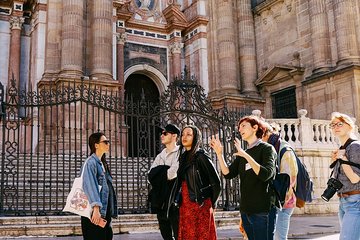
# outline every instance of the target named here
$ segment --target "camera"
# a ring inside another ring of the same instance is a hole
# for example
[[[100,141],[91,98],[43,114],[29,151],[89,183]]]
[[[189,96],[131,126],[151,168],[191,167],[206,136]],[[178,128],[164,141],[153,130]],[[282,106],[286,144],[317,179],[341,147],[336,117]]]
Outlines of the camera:
[[[330,178],[327,183],[327,187],[324,191],[322,195],[321,194],[322,199],[328,202],[333,196],[337,191],[341,189],[343,185],[339,180],[334,178]]]

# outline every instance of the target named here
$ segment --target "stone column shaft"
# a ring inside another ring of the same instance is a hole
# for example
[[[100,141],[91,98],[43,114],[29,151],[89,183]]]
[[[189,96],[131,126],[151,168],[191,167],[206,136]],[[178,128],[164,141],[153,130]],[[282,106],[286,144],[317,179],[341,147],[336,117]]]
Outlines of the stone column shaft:
[[[330,43],[328,22],[327,17],[326,4],[325,0],[309,0],[310,12],[311,33],[312,39],[312,43],[314,63],[314,72],[319,72],[328,70],[331,64],[331,56]]]
[[[123,98],[124,94],[124,45],[126,41],[126,34],[124,33],[118,33],[117,38],[117,50],[116,48],[117,55],[116,59],[117,63],[117,80],[118,82],[121,86],[120,93]]]
[[[24,21],[24,18],[20,17],[11,17],[10,20],[11,35],[10,40],[9,64],[8,71],[8,77],[9,81],[13,78],[13,76],[16,81],[16,86],[19,91],[20,75],[20,68],[21,46],[21,28]],[[10,84],[10,82],[8,82],[8,87]]]
[[[78,77],[82,76],[83,50],[83,43],[84,45],[83,36],[83,21],[84,1],[70,0],[63,0],[63,11],[62,42],[61,65],[61,74],[64,76],[74,76]]]
[[[239,39],[240,65],[240,71],[242,82],[242,94],[248,94],[257,95],[257,91],[256,87],[254,83],[257,78],[256,52],[255,43],[255,36],[254,21],[251,9],[251,1],[239,1],[239,35]]]
[[[94,8],[93,6],[92,33],[92,39],[93,47],[92,45],[91,65],[90,76],[100,79],[112,80],[112,39],[113,35],[112,28],[112,14],[113,6],[111,0],[93,0]]]
[[[180,78],[181,74],[181,50],[183,46],[183,43],[178,42],[174,42],[174,43],[170,45],[171,57],[172,67],[170,81],[173,81],[175,78],[176,77]]]
[[[356,29],[356,21],[357,19],[355,10],[354,5],[352,0],[334,0],[335,23],[336,35],[338,54],[338,64],[356,63],[360,62],[359,52],[357,40]]]
[[[216,2],[217,6],[217,15],[222,17],[218,17],[217,28],[217,45],[219,68],[219,74],[221,78],[219,82],[222,88],[233,89],[236,91],[238,90],[237,75],[236,39],[235,37],[233,17],[233,12],[232,1],[225,1],[221,0]]]
[[[61,6],[61,0],[53,0],[48,2],[47,17],[47,23],[50,27],[46,28],[46,40],[45,63],[45,70],[44,75],[47,77],[48,75],[51,80],[52,74],[56,74],[60,71],[61,67],[61,39],[57,36],[61,35],[61,22],[62,12],[59,10]]]

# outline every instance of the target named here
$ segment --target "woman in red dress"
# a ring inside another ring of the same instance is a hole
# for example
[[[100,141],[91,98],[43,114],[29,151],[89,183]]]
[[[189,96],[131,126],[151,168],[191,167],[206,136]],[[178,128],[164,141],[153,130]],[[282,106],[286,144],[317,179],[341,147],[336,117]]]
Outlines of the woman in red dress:
[[[188,125],[183,128],[181,135],[181,141],[180,150],[184,150],[179,159],[179,166],[177,183],[175,187],[174,195],[175,201],[180,206],[179,217],[179,229],[178,240],[217,240],[214,216],[214,209],[221,190],[219,176],[209,156],[200,148],[202,139],[200,130],[196,126]]]

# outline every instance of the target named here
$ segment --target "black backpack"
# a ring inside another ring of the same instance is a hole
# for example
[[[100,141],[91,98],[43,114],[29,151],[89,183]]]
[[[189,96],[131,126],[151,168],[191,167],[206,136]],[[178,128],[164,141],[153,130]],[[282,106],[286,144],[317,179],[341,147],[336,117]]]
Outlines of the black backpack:
[[[306,167],[298,157],[294,150],[291,147],[287,146],[281,149],[280,154],[280,160],[284,154],[287,150],[289,150],[293,151],[297,161],[298,170],[297,179],[297,185],[295,190],[294,188],[295,195],[297,199],[296,204],[296,206],[300,208],[304,207],[306,201],[307,202],[312,202],[313,182],[310,177],[306,168]]]

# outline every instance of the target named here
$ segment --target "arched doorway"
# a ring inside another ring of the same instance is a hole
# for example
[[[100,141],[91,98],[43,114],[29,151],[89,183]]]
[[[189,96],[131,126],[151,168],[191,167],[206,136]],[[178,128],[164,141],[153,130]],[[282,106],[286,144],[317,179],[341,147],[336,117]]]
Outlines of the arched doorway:
[[[132,108],[127,111],[126,123],[128,127],[128,157],[146,157],[155,156],[159,151],[158,147],[159,145],[159,138],[160,130],[154,120],[148,117],[152,115],[157,111],[159,104],[159,99],[160,93],[155,83],[148,76],[140,74],[131,74],[125,82],[125,99],[128,103],[127,106]]]

